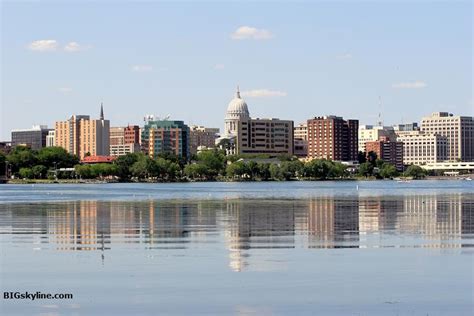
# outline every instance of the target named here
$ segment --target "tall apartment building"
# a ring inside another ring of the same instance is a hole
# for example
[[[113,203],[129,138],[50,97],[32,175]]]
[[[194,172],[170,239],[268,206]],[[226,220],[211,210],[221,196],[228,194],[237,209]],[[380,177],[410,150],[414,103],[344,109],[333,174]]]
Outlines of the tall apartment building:
[[[123,127],[110,127],[110,156],[116,157],[124,155],[129,153],[140,152],[139,135],[139,127],[135,125],[131,126]]]
[[[146,122],[141,131],[141,145],[143,151],[153,158],[162,153],[171,153],[184,158],[189,158],[190,154],[189,149],[189,127],[181,121],[155,120],[151,120]]]
[[[104,119],[103,108],[101,104],[101,112],[99,120],[91,120],[89,115],[72,115],[68,120],[55,122],[55,145],[64,148],[70,153],[76,155],[81,159],[88,154],[95,156],[108,156],[110,152],[109,144],[110,140],[110,121]]]
[[[308,129],[308,158],[312,159],[317,158],[323,158],[338,161],[356,161],[358,152],[358,120],[345,120],[341,117],[333,116],[324,116],[322,117],[316,117],[307,121]]]
[[[391,140],[388,136],[381,136],[378,140],[366,142],[366,152],[368,153],[372,151],[376,153],[378,158],[382,160],[395,166],[398,171],[402,171],[404,167],[403,160],[403,142]]]
[[[427,133],[444,135],[447,139],[447,144],[448,148],[447,157],[448,161],[465,161],[467,162],[474,161],[474,118],[466,116],[454,116],[453,114],[446,112],[435,112],[430,116],[422,118],[420,130]]]
[[[252,119],[242,120],[238,122],[238,130],[236,146],[238,154],[268,154],[271,156],[276,156],[286,154],[293,155],[293,121],[287,120],[280,120],[275,118],[265,119],[255,118],[257,119]]]
[[[431,134],[420,131],[411,131],[398,135],[397,141],[403,143],[403,159],[404,165],[423,165],[427,163],[433,163],[446,161],[448,157],[448,146],[446,137],[438,134]]]
[[[20,145],[29,147],[34,150],[38,150],[46,146],[46,138],[50,130],[46,125],[36,125],[29,129],[16,129],[12,130],[11,135],[11,146],[14,147]]]
[[[190,127],[190,154],[196,154],[199,148],[215,148],[215,142],[218,137],[219,132],[220,132],[219,128],[211,128],[200,126],[194,125]]]
[[[380,137],[387,137],[394,142],[396,140],[396,136],[394,128],[390,126],[382,126],[364,125],[360,125],[358,131],[358,151],[363,152],[368,152],[366,149],[366,142],[371,142],[378,141]]]
[[[307,123],[300,123],[300,124],[294,127],[294,155],[295,155],[299,157],[306,157],[308,153],[308,132]]]

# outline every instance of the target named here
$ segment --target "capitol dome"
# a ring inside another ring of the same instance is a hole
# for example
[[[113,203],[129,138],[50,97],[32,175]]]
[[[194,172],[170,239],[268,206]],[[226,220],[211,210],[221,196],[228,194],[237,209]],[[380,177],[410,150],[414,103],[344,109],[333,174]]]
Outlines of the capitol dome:
[[[248,119],[250,117],[248,107],[245,101],[241,98],[239,88],[237,87],[236,95],[235,96],[229,103],[227,109],[226,115],[226,119]]]

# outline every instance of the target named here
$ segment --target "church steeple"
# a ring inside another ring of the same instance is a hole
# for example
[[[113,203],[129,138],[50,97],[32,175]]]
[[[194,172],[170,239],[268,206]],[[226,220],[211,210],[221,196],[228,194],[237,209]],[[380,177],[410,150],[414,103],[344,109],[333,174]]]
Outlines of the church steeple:
[[[104,120],[103,104],[102,102],[101,102],[100,116],[100,120]]]
[[[241,97],[240,92],[239,85],[237,85],[236,95],[237,96],[235,97],[240,99]]]

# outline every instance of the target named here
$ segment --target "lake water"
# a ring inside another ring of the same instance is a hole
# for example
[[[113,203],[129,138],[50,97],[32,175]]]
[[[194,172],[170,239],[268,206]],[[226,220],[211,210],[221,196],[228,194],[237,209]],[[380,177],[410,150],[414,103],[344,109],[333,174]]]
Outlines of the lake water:
[[[0,185],[0,289],[11,292],[73,293],[73,300],[0,300],[0,315],[191,315],[474,315],[474,185],[470,181],[444,181],[400,182],[386,181],[230,183],[51,185]]]

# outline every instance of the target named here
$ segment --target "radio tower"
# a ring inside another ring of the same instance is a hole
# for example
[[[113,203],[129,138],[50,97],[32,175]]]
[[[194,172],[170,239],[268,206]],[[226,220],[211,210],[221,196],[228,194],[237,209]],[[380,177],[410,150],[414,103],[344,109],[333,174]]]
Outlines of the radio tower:
[[[378,118],[377,125],[379,126],[383,126],[383,123],[381,115],[382,105],[381,95],[380,97],[379,95],[379,109]]]

